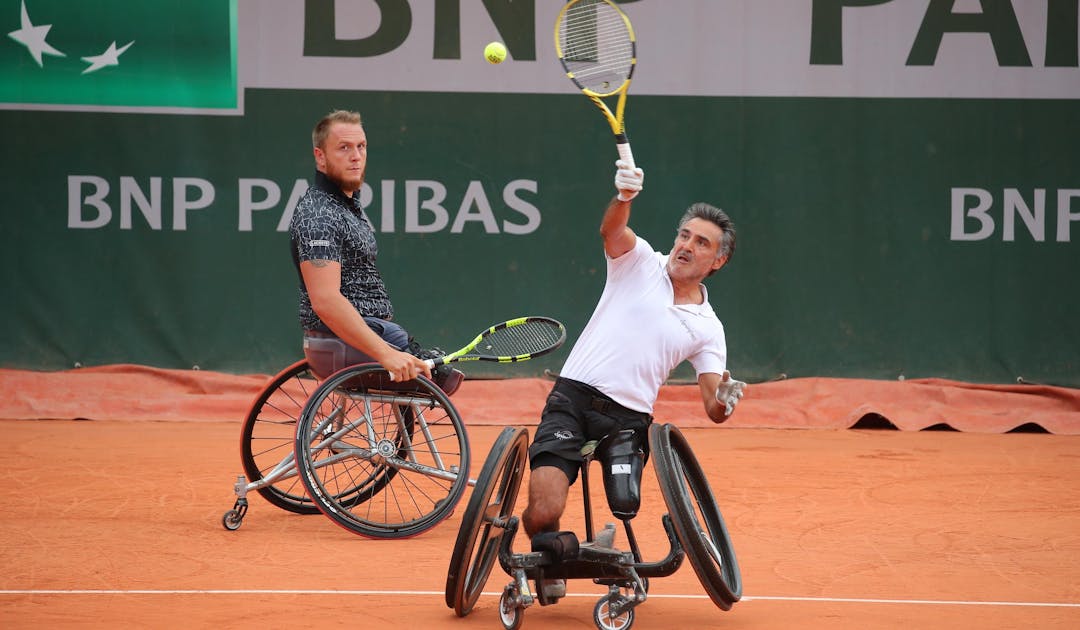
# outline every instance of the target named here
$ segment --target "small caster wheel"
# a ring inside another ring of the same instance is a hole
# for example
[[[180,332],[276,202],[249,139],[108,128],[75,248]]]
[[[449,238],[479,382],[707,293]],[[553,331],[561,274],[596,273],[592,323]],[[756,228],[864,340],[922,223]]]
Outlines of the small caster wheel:
[[[511,586],[506,587],[500,597],[499,604],[499,614],[503,627],[507,630],[518,630],[523,623],[524,611],[520,604],[516,589]]]
[[[620,613],[614,616],[611,615],[611,605],[618,597],[614,599],[610,596],[605,596],[599,600],[594,609],[594,622],[599,630],[629,630],[633,624],[634,618],[634,612],[633,608],[626,608]]]
[[[241,525],[243,520],[243,516],[239,510],[231,509],[224,514],[222,518],[222,524],[226,530],[233,531],[237,530]]]

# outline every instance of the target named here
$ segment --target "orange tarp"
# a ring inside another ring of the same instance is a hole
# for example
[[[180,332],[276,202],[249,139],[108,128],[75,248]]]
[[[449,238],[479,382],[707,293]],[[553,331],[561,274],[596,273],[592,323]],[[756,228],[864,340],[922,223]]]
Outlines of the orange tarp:
[[[964,432],[1000,433],[1033,423],[1054,434],[1080,434],[1080,389],[1035,385],[987,385],[936,379],[888,381],[815,377],[751,384],[736,414],[724,426],[743,428],[849,428],[865,418],[879,416],[902,430],[915,431],[942,424]],[[0,419],[60,419],[186,421],[241,421],[268,375],[233,375],[208,371],[162,369],[136,365],[113,365],[52,372],[0,369]],[[533,377],[501,380],[467,380],[452,399],[467,424],[535,424],[552,381]],[[670,385],[663,387],[654,412],[657,419],[685,426],[712,426],[704,415],[697,385]]]

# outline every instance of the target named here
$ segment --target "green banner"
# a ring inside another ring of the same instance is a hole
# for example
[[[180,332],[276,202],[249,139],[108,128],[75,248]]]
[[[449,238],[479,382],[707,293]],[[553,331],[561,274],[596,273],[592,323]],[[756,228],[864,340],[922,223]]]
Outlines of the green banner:
[[[0,0],[0,28],[8,34],[0,48],[0,103],[170,109],[232,109],[237,107],[237,33],[236,0],[181,0],[142,2],[123,0],[97,0],[93,2],[73,2],[69,0]]]
[[[287,218],[314,171],[309,138],[311,122],[334,106],[363,112],[371,148],[365,197],[380,241],[380,261],[400,319],[424,344],[456,349],[485,326],[519,315],[546,314],[567,323],[571,342],[583,327],[602,288],[605,273],[597,222],[611,192],[615,150],[608,130],[580,95],[556,96],[249,90],[245,117],[128,115],[0,111],[0,125],[21,131],[0,153],[11,186],[0,224],[10,240],[2,255],[7,299],[0,305],[0,325],[12,333],[0,348],[0,366],[43,369],[121,362],[269,373],[300,355],[295,272],[288,255]],[[732,370],[754,381],[778,376],[939,377],[988,382],[1032,381],[1080,386],[1080,298],[1067,277],[1080,266],[1080,195],[1074,147],[1080,146],[1080,108],[1067,101],[637,97],[630,114],[635,156],[646,172],[646,190],[634,204],[633,228],[660,250],[670,248],[678,215],[691,201],[708,200],[726,209],[738,224],[739,248],[731,264],[707,281],[711,300],[727,330]],[[568,347],[547,358],[512,366],[469,365],[470,376],[536,375],[560,366]],[[61,144],[63,157],[49,157],[41,148]]]
[[[378,233],[380,261],[399,319],[423,345],[455,350],[488,325],[531,313],[559,318],[576,340],[600,294],[606,273],[597,224],[613,189],[615,149],[608,126],[565,77],[548,35],[564,0],[396,1],[239,0],[0,0],[0,163],[7,185],[0,213],[2,285],[0,367],[40,369],[119,363],[272,373],[301,355],[297,287],[286,231],[293,209],[314,175],[310,128],[328,110],[347,107],[363,113],[371,158],[361,198]],[[745,380],[818,376],[896,379],[934,377],[987,382],[1025,381],[1080,386],[1080,299],[1070,275],[1080,268],[1080,82],[1078,2],[983,2],[683,0],[684,12],[658,0],[621,3],[634,23],[640,48],[626,116],[636,159],[646,172],[646,191],[635,201],[632,228],[661,251],[669,249],[681,211],[697,200],[728,210],[738,226],[738,249],[729,266],[707,280],[711,301],[726,328],[732,372]],[[520,365],[469,365],[470,377],[542,374],[560,367],[570,347]],[[497,66],[484,61],[482,47],[497,39],[511,54]],[[692,377],[686,364],[674,378]]]

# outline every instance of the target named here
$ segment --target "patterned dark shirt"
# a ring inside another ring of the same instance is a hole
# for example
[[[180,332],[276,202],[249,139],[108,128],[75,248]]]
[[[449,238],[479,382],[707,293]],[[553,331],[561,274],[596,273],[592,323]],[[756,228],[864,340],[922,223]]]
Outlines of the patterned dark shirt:
[[[341,292],[363,316],[390,320],[393,316],[393,308],[384,283],[376,266],[378,248],[373,227],[359,203],[357,193],[351,198],[345,196],[337,185],[320,172],[316,172],[314,185],[308,188],[296,207],[290,225],[290,237],[293,260],[299,274],[300,262],[320,259],[339,262],[341,266]],[[299,285],[299,320],[303,329],[330,332],[312,309],[309,295],[301,274]]]

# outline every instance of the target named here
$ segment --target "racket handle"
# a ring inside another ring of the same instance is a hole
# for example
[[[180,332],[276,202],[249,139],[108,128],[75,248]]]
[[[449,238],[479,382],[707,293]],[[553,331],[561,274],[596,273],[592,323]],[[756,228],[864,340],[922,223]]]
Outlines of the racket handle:
[[[437,365],[441,365],[443,362],[441,356],[439,359],[434,360],[428,359],[423,361],[430,369],[434,369]],[[388,372],[391,381],[396,381],[395,375],[392,372]]]
[[[631,169],[636,168],[629,141],[625,134],[619,134],[616,138],[617,147],[620,159],[628,163]]]

